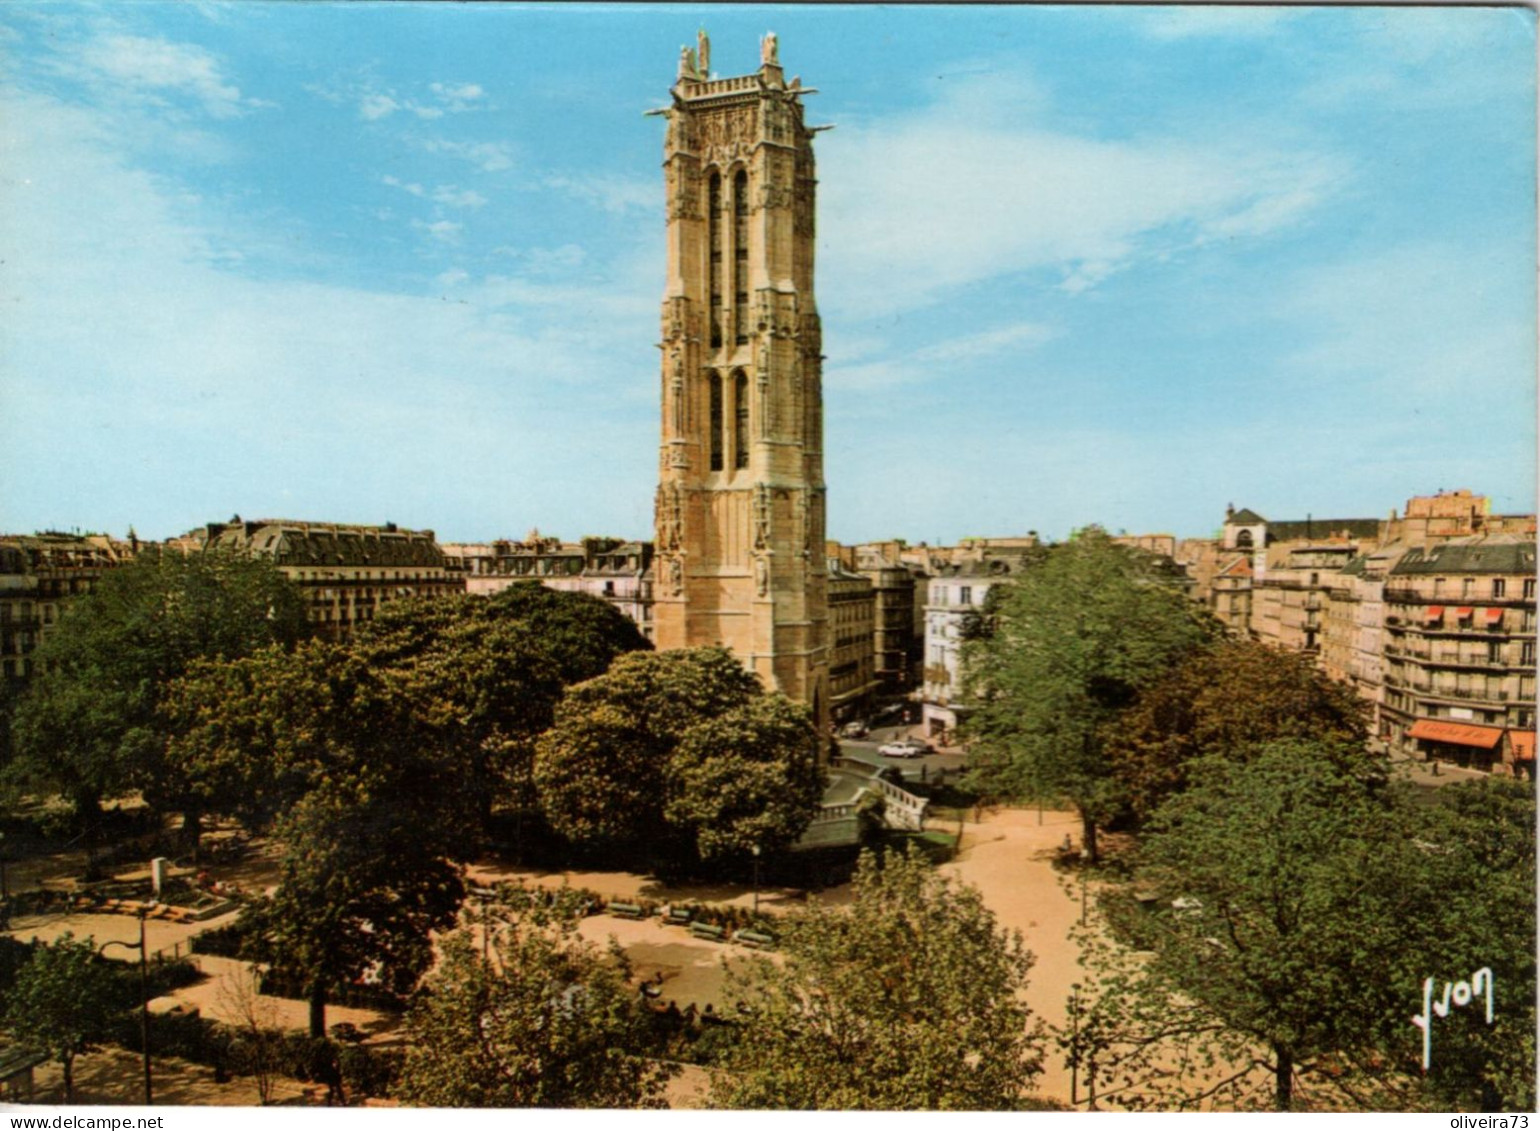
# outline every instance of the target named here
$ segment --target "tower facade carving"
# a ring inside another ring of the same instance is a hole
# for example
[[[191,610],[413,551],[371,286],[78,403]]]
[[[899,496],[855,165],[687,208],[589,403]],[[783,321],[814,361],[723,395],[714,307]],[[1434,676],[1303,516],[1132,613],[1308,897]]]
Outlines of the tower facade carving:
[[[762,41],[760,69],[746,76],[713,79],[706,70],[710,46],[703,34],[696,49],[683,48],[667,118],[664,164],[667,214],[667,278],[662,310],[662,431],[656,511],[655,639],[659,648],[725,644],[770,687],[809,704],[822,727],[829,717],[820,322],[813,294],[815,174],[811,131],[804,122],[800,80],[785,81],[773,34]]]

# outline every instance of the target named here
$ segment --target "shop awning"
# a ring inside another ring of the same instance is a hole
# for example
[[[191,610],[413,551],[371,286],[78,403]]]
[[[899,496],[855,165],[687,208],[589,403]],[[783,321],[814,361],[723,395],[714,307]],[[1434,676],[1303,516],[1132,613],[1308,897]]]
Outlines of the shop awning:
[[[1423,719],[1414,723],[1408,737],[1488,749],[1493,749],[1497,747],[1504,733],[1502,729],[1448,721]]]
[[[1509,736],[1515,761],[1535,761],[1536,732],[1532,731],[1527,732],[1511,730]]]
[[[1438,605],[1434,605],[1426,607],[1425,614],[1425,620],[1428,624],[1442,619],[1444,612],[1444,606]]]

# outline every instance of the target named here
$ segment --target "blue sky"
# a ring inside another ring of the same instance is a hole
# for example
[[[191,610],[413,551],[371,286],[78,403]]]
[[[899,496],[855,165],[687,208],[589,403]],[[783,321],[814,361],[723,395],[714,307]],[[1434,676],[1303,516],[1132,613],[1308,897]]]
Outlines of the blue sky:
[[[649,535],[658,438],[657,309],[663,286],[662,123],[642,111],[666,103],[680,47],[706,26],[719,74],[751,72],[763,31],[776,30],[787,73],[802,75],[819,134],[818,298],[825,325],[826,460],[831,538],[937,540],[1034,530],[1057,536],[1089,521],[1128,531],[1209,534],[1230,501],[1273,517],[1382,515],[1415,494],[1466,485],[1507,513],[1535,509],[1535,17],[1523,9],[669,7],[10,2],[0,18],[0,530],[98,529],[160,538],[232,514],[426,526],[455,541],[547,533]]]

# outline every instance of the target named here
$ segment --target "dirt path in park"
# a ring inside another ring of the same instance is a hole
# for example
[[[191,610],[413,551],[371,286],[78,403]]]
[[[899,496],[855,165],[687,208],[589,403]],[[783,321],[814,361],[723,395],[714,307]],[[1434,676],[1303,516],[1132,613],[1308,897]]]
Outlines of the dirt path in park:
[[[1068,938],[1081,913],[1077,890],[1065,891],[1063,874],[1054,869],[1052,862],[1068,832],[1078,845],[1080,822],[1074,813],[1028,809],[1000,809],[984,812],[982,823],[966,822],[959,856],[943,869],[979,888],[985,901],[1004,928],[1019,930],[1036,960],[1031,972],[1026,997],[1034,1016],[1056,1027],[1066,1023],[1069,986],[1082,978],[1078,947]],[[1045,1097],[1068,1103],[1071,1097],[1070,1075],[1061,1052],[1050,1041],[1036,1088]]]

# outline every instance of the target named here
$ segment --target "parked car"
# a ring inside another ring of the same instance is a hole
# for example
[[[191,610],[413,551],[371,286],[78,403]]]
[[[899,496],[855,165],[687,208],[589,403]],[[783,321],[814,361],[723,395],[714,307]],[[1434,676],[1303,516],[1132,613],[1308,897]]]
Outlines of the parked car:
[[[907,738],[883,744],[879,749],[878,753],[886,757],[901,758],[909,758],[922,757],[932,752],[930,745],[922,740]]]
[[[844,724],[839,731],[840,737],[851,739],[861,739],[868,735],[869,729],[866,723],[860,720],[854,720]]]

